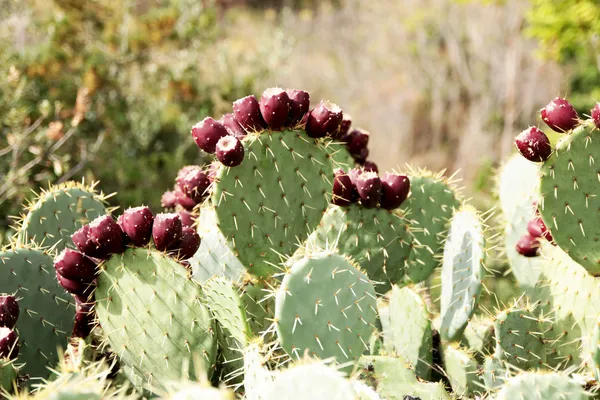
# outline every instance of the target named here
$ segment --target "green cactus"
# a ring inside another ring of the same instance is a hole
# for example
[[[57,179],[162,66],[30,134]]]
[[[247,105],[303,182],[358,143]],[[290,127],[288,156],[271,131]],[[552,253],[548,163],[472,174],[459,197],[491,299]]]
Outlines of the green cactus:
[[[212,387],[208,383],[188,382],[172,382],[168,387],[167,394],[161,397],[163,400],[195,400],[199,399],[206,400],[235,400],[235,395],[233,391],[225,389],[220,389]]]
[[[485,254],[485,247],[484,228],[479,216],[472,207],[464,207],[454,215],[444,249],[442,272],[441,303],[441,320],[440,333],[443,338],[450,340],[459,338],[476,308],[481,288],[481,282],[483,278],[483,262]]]
[[[406,270],[406,280],[416,283],[426,280],[440,263],[442,258],[444,240],[447,234],[449,222],[454,212],[460,205],[458,190],[453,187],[452,178],[443,177],[443,171],[439,173],[433,173],[427,170],[410,168],[409,173],[411,188],[411,194],[403,208],[410,210],[409,217],[415,228],[413,234],[416,245],[411,253]]]
[[[275,301],[274,297],[268,295],[272,290],[268,289],[268,285],[262,281],[248,280],[241,285],[241,292],[240,297],[244,305],[249,325],[254,336],[263,336],[268,331],[272,324],[274,319]]]
[[[475,316],[474,318],[470,320],[465,329],[462,336],[461,341],[474,355],[477,360],[482,362],[485,357],[493,353],[495,345],[493,321]]]
[[[510,379],[510,374],[509,370],[504,362],[499,360],[492,355],[485,358],[485,359],[482,365],[482,377],[485,387],[485,389],[489,392],[495,391],[502,387],[506,380]]]
[[[265,400],[265,388],[271,384],[274,378],[272,372],[268,370],[265,366],[267,358],[263,353],[265,349],[260,342],[253,341],[243,350],[244,370],[244,387],[246,400]]]
[[[529,205],[539,197],[540,175],[540,170],[539,165],[524,159],[521,155],[515,154],[504,163],[499,172],[497,186],[498,196],[501,209],[506,221],[511,221],[513,213],[521,208],[523,203],[529,201]]]
[[[374,283],[378,294],[383,294],[390,290],[393,284],[401,282],[406,270],[406,264],[412,248],[413,241],[411,229],[405,216],[401,210],[388,211],[383,209],[367,208],[354,204],[348,207],[330,206],[317,229],[307,240],[307,247],[326,248],[335,247],[339,253],[349,256],[356,261]]]
[[[340,363],[356,361],[367,348],[377,315],[375,292],[367,277],[343,257],[334,253],[322,252],[313,254],[295,262],[285,276],[277,292],[275,313],[277,334],[284,350],[294,359],[300,359],[305,351],[322,359],[333,357]]]
[[[48,190],[43,191],[28,208],[27,214],[23,217],[16,241],[22,246],[34,243],[39,246],[48,247],[53,247],[58,251],[63,249],[70,241],[70,236],[83,225],[94,219],[107,213],[105,205],[106,196],[101,193],[97,193],[94,188],[95,184],[89,187],[79,183],[69,182],[55,186],[51,186]]]
[[[453,345],[443,346],[443,356],[444,368],[454,393],[459,396],[463,396],[483,395],[485,391],[483,388],[484,384],[478,370],[478,364],[473,355],[467,351],[459,347]]]
[[[562,400],[566,399],[573,400],[584,400],[589,398],[590,394],[585,391],[578,383],[566,375],[558,373],[554,373],[524,372],[506,381],[496,398],[500,400],[530,399],[533,400]]]
[[[0,359],[0,395],[4,393],[11,393],[16,386],[17,374],[17,370],[13,362],[7,359]]]
[[[16,327],[19,333],[20,349],[19,363],[25,363],[21,371],[34,377],[46,378],[50,374],[48,367],[54,365],[58,360],[57,348],[67,348],[67,337],[71,335],[75,313],[74,300],[59,285],[55,275],[52,258],[48,252],[43,250],[15,246],[0,252],[1,267],[5,271],[0,282],[0,293],[14,294],[19,299],[20,315]]]
[[[98,319],[113,351],[119,355],[123,364],[129,366],[128,377],[135,375],[142,377],[131,383],[138,384],[143,381],[144,389],[154,391],[161,388],[166,381],[184,379],[207,371],[214,366],[216,354],[216,341],[214,324],[207,310],[201,301],[202,297],[200,287],[189,278],[185,268],[164,254],[154,250],[138,249],[128,249],[125,253],[113,256],[101,266],[96,293]]]
[[[215,208],[217,225],[235,254],[250,273],[258,277],[267,277],[280,271],[279,265],[285,256],[294,252],[298,243],[303,241],[317,225],[327,207],[332,186],[333,170],[331,158],[324,146],[333,146],[332,142],[311,140],[303,131],[291,131],[275,132],[265,131],[260,134],[250,135],[244,139],[245,157],[242,166],[231,168],[220,165],[217,173],[212,195],[212,204]]]
[[[589,340],[588,346],[590,363],[596,380],[600,380],[600,316],[596,322],[596,326]]]
[[[395,286],[391,290],[389,298],[389,304],[378,306],[382,327],[384,348],[388,354],[396,354],[407,363],[413,367],[417,376],[424,379],[429,379],[431,373],[432,353],[432,330],[428,312],[422,299],[414,291],[407,287],[401,289]]]

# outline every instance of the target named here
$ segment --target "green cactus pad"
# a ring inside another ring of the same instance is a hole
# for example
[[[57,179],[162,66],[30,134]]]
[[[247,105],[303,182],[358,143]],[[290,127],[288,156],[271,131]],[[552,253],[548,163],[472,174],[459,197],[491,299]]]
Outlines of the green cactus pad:
[[[50,247],[55,246],[57,251],[61,250],[66,247],[70,240],[71,235],[83,225],[107,213],[104,202],[105,196],[95,191],[93,186],[89,187],[73,182],[69,182],[55,186],[51,186],[48,190],[41,193],[28,209],[27,215],[23,218],[17,238],[18,243],[23,246],[32,242],[39,246]]]
[[[12,392],[16,382],[17,376],[17,370],[14,365],[14,363],[6,359],[0,359],[0,397],[4,391],[10,393]]]
[[[495,316],[494,327],[496,342],[496,347],[494,355],[496,359],[503,360],[507,363],[524,370],[542,367],[546,362],[546,347],[544,342],[542,321],[536,314],[534,309],[529,307],[525,308],[513,307]]]
[[[487,357],[483,363],[482,368],[483,372],[482,377],[486,390],[491,392],[501,388],[504,383],[510,378],[510,374],[508,369],[506,368],[506,364],[492,356]]]
[[[258,135],[250,135],[244,140],[245,158],[240,166],[232,168],[221,166],[218,171],[211,202],[216,208],[217,225],[235,254],[250,273],[258,277],[267,277],[280,270],[277,266],[283,261],[282,256],[290,255],[317,225],[327,207],[329,194],[332,188],[333,170],[331,158],[320,142],[310,138],[302,131],[265,132]]]
[[[53,260],[47,252],[34,249],[16,247],[12,249],[0,252],[0,267],[4,272],[0,281],[0,293],[14,294],[19,299],[20,315],[16,327],[19,333],[20,349],[18,364],[25,363],[21,371],[34,377],[48,378],[50,372],[47,367],[54,366],[58,360],[57,348],[67,348],[67,337],[71,335],[75,313],[73,298],[60,287],[57,281],[53,265]]]
[[[453,392],[459,396],[472,396],[476,394],[482,395],[485,391],[483,389],[484,384],[478,370],[478,364],[473,355],[461,348],[450,345],[444,347],[442,352],[444,363],[444,368],[451,385]]]
[[[214,365],[216,354],[216,341],[213,322],[208,311],[201,302],[202,296],[200,287],[189,278],[185,268],[164,254],[154,250],[138,249],[129,249],[123,254],[115,255],[103,264],[96,293],[98,319],[114,352],[120,356],[122,362],[143,379],[145,389],[152,391],[162,387],[166,381],[183,379],[200,373],[203,366],[205,371]]]
[[[401,289],[395,286],[391,290],[388,306],[378,307],[383,330],[384,348],[388,353],[398,355],[414,368],[415,372],[420,378],[429,379],[431,373],[432,353],[432,330],[428,312],[422,299],[414,291],[407,287]]]
[[[596,326],[589,340],[588,346],[590,359],[593,372],[596,380],[600,380],[600,317],[597,321]]]
[[[446,391],[442,383],[435,382],[427,382],[419,381],[412,370],[400,359],[386,356],[362,356],[355,370],[360,379],[375,389],[382,399],[391,400],[404,400],[404,396],[409,395],[423,399],[438,400],[449,400],[451,397]]]
[[[259,342],[252,342],[243,350],[244,368],[244,380],[245,400],[265,400],[264,394],[266,389],[273,381],[273,374],[264,366],[268,358],[263,353],[263,348]]]
[[[309,238],[307,242],[307,247],[323,248],[328,249],[335,246],[339,253],[349,256],[356,261],[374,283],[378,294],[383,294],[390,290],[392,285],[401,281],[405,273],[406,264],[412,248],[413,239],[411,229],[402,211],[396,210],[370,209],[354,204],[348,207],[330,206],[317,229]]]
[[[460,341],[474,354],[476,359],[481,360],[486,356],[492,354],[495,346],[493,321],[479,318],[476,315],[467,325],[463,333],[463,336]]]
[[[497,190],[503,216],[507,221],[511,221],[514,212],[522,207],[523,201],[529,201],[529,207],[531,210],[531,203],[539,197],[540,173],[540,168],[537,163],[533,163],[527,160],[519,154],[514,154],[501,168],[498,177]]]
[[[444,249],[442,273],[441,302],[441,319],[440,333],[443,339],[453,340],[460,337],[476,308],[481,289],[483,276],[483,261],[485,253],[484,247],[485,241],[482,222],[476,212],[468,207],[464,207],[454,215]]]
[[[497,400],[516,400],[520,399],[535,400],[585,400],[589,398],[590,394],[586,392],[579,384],[564,374],[556,373],[541,373],[525,372],[506,381],[497,395]]]
[[[270,290],[264,282],[260,281],[246,281],[241,286],[241,292],[240,296],[245,308],[245,312],[248,320],[249,325],[254,336],[262,336],[269,328],[272,324],[274,319],[275,305],[275,301],[274,297],[269,295]]]
[[[169,385],[168,395],[162,398],[166,400],[196,400],[200,399],[205,400],[235,400],[235,395],[232,390],[214,388],[207,384],[202,384],[195,382],[174,382]]]
[[[594,216],[600,208],[600,198],[597,194],[600,187],[599,180],[600,174],[596,160],[600,160],[600,140],[597,140],[598,133],[591,120],[564,136],[558,143],[552,155],[542,166],[540,191],[542,199],[541,213],[544,221],[551,231],[555,241],[573,259],[592,274],[600,274],[600,247],[598,243],[600,236],[600,220]]]
[[[426,280],[440,263],[442,257],[444,240],[447,234],[449,222],[454,212],[460,205],[458,194],[449,180],[440,173],[435,174],[425,170],[411,170],[409,174],[411,189],[411,194],[403,208],[410,209],[409,219],[414,222],[414,232],[415,248],[411,253],[406,272],[406,279],[414,283]]]
[[[334,357],[338,363],[344,363],[358,359],[368,348],[369,339],[374,329],[377,316],[375,295],[373,287],[366,276],[343,257],[332,253],[317,253],[296,262],[286,274],[277,292],[275,313],[277,333],[283,349],[294,359],[300,359],[306,350],[309,355],[323,359]]]

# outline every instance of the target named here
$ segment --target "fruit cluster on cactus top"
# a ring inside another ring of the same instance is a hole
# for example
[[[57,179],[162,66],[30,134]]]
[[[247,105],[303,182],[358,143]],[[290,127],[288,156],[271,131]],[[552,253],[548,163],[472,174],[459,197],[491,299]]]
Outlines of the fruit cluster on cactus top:
[[[529,221],[527,227],[527,231],[518,241],[515,247],[518,253],[526,257],[535,257],[539,256],[540,243],[540,239],[544,238],[554,245],[555,245],[553,238],[550,231],[543,221],[540,215],[536,204],[534,202],[535,211],[535,215],[532,220]]]
[[[165,192],[162,196],[161,201],[161,205],[166,209],[178,209],[177,213],[181,218],[183,225],[192,227],[195,219],[190,212],[200,203],[204,201],[210,194],[210,187],[214,180],[217,165],[211,163],[206,171],[200,166],[193,165],[185,166],[179,170],[173,190]]]
[[[18,337],[14,329],[20,313],[20,308],[14,296],[10,295],[0,295],[0,360],[7,358],[8,359],[13,360],[17,358],[19,351]]]

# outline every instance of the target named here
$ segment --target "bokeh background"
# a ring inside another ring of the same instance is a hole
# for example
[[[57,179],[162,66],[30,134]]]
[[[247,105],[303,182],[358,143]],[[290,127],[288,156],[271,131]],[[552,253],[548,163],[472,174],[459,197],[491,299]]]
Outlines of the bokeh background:
[[[371,159],[383,169],[400,168],[406,163],[458,173],[472,201],[484,209],[492,205],[495,170],[513,150],[513,137],[522,129],[539,122],[538,110],[557,95],[566,95],[582,116],[600,99],[600,5],[597,0],[507,0],[503,1],[409,0],[0,0],[0,233],[5,243],[12,216],[18,214],[33,190],[71,179],[99,180],[101,190],[118,193],[111,201],[124,207],[143,203],[158,208],[162,192],[170,188],[179,167],[204,161],[189,133],[193,124],[208,115],[219,117],[230,110],[234,99],[274,86],[308,89],[314,101],[329,99],[353,116],[354,124],[372,132]]]

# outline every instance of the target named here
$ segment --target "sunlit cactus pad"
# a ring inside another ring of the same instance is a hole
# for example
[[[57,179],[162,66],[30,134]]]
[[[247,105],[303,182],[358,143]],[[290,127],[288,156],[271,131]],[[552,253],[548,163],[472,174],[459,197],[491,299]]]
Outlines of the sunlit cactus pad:
[[[526,372],[519,375],[506,381],[497,395],[497,400],[516,400],[520,399],[537,400],[584,400],[590,398],[590,394],[586,392],[579,384],[565,374],[553,373],[540,373]]]

